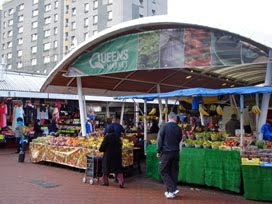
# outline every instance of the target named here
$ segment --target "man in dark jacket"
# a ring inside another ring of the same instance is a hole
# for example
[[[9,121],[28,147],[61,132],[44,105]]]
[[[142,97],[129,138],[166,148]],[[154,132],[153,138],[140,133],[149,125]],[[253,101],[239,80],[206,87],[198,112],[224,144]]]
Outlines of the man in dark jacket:
[[[162,179],[166,186],[167,190],[165,193],[166,198],[174,198],[179,191],[177,188],[177,183],[179,167],[179,145],[181,141],[182,137],[182,133],[179,127],[176,122],[177,118],[176,113],[170,112],[168,116],[169,122],[163,125],[160,130],[158,134],[157,145],[157,155],[160,159],[160,164],[159,169]]]
[[[237,121],[237,116],[236,114],[232,114],[231,117],[231,119],[227,122],[225,126],[226,132],[227,133],[231,135],[229,136],[235,136],[235,130],[240,128],[240,123],[238,119]]]

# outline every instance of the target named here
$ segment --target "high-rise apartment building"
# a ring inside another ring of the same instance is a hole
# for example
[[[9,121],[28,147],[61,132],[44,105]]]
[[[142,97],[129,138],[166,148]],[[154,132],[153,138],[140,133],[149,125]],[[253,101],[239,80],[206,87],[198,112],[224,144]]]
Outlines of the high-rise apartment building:
[[[0,30],[1,35],[0,40],[0,56],[5,59],[7,66],[7,70],[33,73],[48,74],[58,61],[66,54],[79,44],[91,36],[104,29],[125,21],[147,16],[167,14],[167,0],[12,0],[3,4],[0,20],[1,23]]]

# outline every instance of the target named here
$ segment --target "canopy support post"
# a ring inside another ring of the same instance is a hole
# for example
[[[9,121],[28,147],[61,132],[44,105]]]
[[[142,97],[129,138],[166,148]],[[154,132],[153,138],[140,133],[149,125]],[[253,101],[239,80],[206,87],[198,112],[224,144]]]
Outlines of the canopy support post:
[[[266,123],[268,110],[270,98],[271,93],[266,93],[268,94],[263,94],[261,109],[261,113],[259,119],[258,127],[259,133],[258,138],[259,140],[263,140],[263,136],[261,132],[261,130],[262,126]],[[269,53],[269,57],[267,65],[265,80],[264,86],[271,86],[272,70],[272,51],[270,48]]]
[[[165,99],[165,108],[168,109],[168,99]],[[168,120],[168,113],[166,113],[165,116],[165,122],[169,121]]]
[[[135,101],[134,103],[135,117],[135,125],[138,129],[139,117],[139,103],[138,105]]]
[[[109,107],[109,102],[106,102],[106,118],[110,118]]]
[[[242,95],[240,95],[240,144],[241,150],[243,149],[243,145],[244,133],[244,96]]]
[[[124,109],[125,109],[125,102],[122,102],[121,115],[120,120],[120,124],[123,125]]]
[[[159,105],[159,125],[161,125],[163,119],[162,116],[162,101],[159,97],[158,99]],[[157,83],[157,93],[160,93],[161,92],[160,87],[159,83],[158,85]]]
[[[256,123],[255,121],[256,125],[256,129],[255,127],[256,131],[256,136],[260,135],[259,134],[259,130],[258,126],[259,120],[259,116],[260,115],[256,114],[256,119],[255,117]],[[255,97],[256,105],[259,106],[259,94],[257,93]]]
[[[147,102],[148,101],[144,100],[144,151],[146,155],[147,138]]]
[[[85,117],[87,117],[83,114],[85,114],[84,107],[84,100],[82,90],[82,86],[81,77],[77,77],[77,86],[78,94],[79,106],[80,114],[81,130],[82,136],[85,137],[86,135],[86,126],[85,123],[86,125]]]

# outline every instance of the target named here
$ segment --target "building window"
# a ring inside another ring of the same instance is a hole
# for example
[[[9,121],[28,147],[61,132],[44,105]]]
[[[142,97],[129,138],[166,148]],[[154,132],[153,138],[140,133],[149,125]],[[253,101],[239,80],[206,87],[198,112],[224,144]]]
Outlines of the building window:
[[[12,8],[10,9],[9,10],[9,15],[12,15],[14,13],[14,9]]]
[[[17,68],[22,68],[22,64],[23,65],[21,61],[17,63]]]
[[[47,4],[46,6],[45,4],[45,12],[49,12],[51,9],[51,4]]]
[[[32,66],[37,65],[37,59],[35,58],[34,57],[31,61],[31,65],[34,65]]]
[[[22,50],[18,50],[17,52],[17,56],[20,57],[22,56]]]
[[[108,4],[112,4],[113,2],[113,0],[108,0]]]
[[[19,11],[23,10],[24,8],[24,4],[20,4],[19,7]]]
[[[32,47],[31,48],[31,52],[32,54],[37,53],[37,48],[38,47],[34,46]]]
[[[12,42],[8,42],[7,45],[8,48],[11,48],[12,46]]]
[[[94,0],[93,3],[93,8],[96,9],[98,8],[98,0]]]
[[[3,35],[3,39],[7,38],[6,37],[6,33],[4,31]]]
[[[50,49],[50,43],[45,43],[44,46],[44,51],[46,51]]]
[[[84,33],[84,41],[88,39],[88,33]]]
[[[76,28],[76,22],[73,22],[71,23],[72,29],[73,30],[77,29]]]
[[[49,37],[50,35],[50,30],[45,30],[44,34],[45,32],[45,37]]]
[[[56,41],[54,41],[54,48],[57,48],[58,44],[58,42]]]
[[[152,10],[152,15],[155,15],[156,13],[156,12],[153,8]]]
[[[37,34],[32,34],[31,37],[32,41],[38,40],[37,39]]]
[[[50,56],[46,56],[45,58],[44,56],[44,63],[46,64],[50,62]]]
[[[58,20],[58,14],[55,14],[54,17],[54,21],[57,22]]]
[[[58,30],[57,27],[54,27],[54,35],[57,35],[58,34]]]
[[[58,56],[56,55],[54,55],[54,61],[56,62],[58,60]]]
[[[40,0],[33,0],[33,5],[37,4],[39,1]]]
[[[18,28],[18,33],[23,33],[23,26],[22,26]]]
[[[51,23],[51,17],[46,17],[45,19],[45,23],[46,25]]]
[[[24,16],[22,15],[21,14],[18,18],[18,21],[21,22],[24,20]]]
[[[98,20],[98,16],[96,15],[94,16],[93,17],[93,24],[97,24]]]
[[[8,37],[12,37],[13,33],[13,31],[11,30],[9,31],[8,32]]]
[[[47,72],[46,68],[43,73],[46,74]]]
[[[55,1],[55,7],[57,10],[59,3],[58,1]]]
[[[84,27],[88,27],[89,25],[89,20],[90,19],[86,18],[84,20]]]
[[[99,31],[95,30],[93,31],[93,35],[97,34],[98,32]]]
[[[4,43],[3,42],[2,46],[3,51],[6,47]]]
[[[156,0],[152,0],[152,3],[156,4]]]
[[[7,67],[7,68],[9,71],[12,67],[10,63]]]
[[[75,16],[76,14],[76,8],[74,8],[76,7],[72,8],[72,15]]]
[[[5,21],[3,24],[3,28],[6,28],[7,24]]]
[[[89,10],[89,3],[85,3],[87,4],[84,4],[84,12],[88,12]]]
[[[38,27],[38,22],[32,22],[32,27],[33,29]]]
[[[113,15],[112,17],[112,11],[109,11],[108,14],[108,20],[112,20]]]
[[[141,18],[143,18],[143,15],[141,14],[138,16]]]
[[[140,6],[143,6],[143,0],[139,0]]]
[[[7,12],[5,10],[4,15],[4,17],[7,17]]]
[[[38,15],[38,9],[32,11],[32,16],[34,17]]]
[[[23,43],[23,38],[19,38],[18,41],[18,45],[24,44]]]
[[[11,26],[13,25],[13,19],[12,19],[8,21],[8,25]]]
[[[7,59],[11,59],[12,57],[12,53],[8,53],[7,55]]]

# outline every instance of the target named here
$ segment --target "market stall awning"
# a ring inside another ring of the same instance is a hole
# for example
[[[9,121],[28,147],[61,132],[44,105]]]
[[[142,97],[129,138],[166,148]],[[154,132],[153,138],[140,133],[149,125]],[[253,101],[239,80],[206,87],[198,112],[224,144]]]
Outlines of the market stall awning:
[[[231,95],[238,95],[236,94],[243,95],[247,94],[266,93],[272,93],[272,86],[259,87],[257,86],[249,86],[245,87],[227,88],[217,89],[197,88],[186,89],[178,90],[170,92],[163,93],[149,94],[134,95],[128,96],[120,96],[115,98],[120,100],[135,99],[141,99],[149,101],[153,100],[157,98],[177,98],[181,97],[202,96],[210,96]]]
[[[67,55],[54,69],[49,75],[46,81],[40,90],[44,92],[61,93],[76,93],[76,77],[81,77],[82,85],[84,94],[101,95],[125,95],[133,93],[152,93],[157,92],[157,85],[160,85],[161,92],[166,92],[176,90],[183,88],[194,88],[198,87],[213,88],[231,87],[256,85],[264,82],[265,77],[265,73],[268,57],[269,47],[260,44],[242,36],[226,31],[208,27],[181,23],[179,20],[174,20],[165,16],[138,19],[120,24],[107,29],[99,33],[80,45]]]

